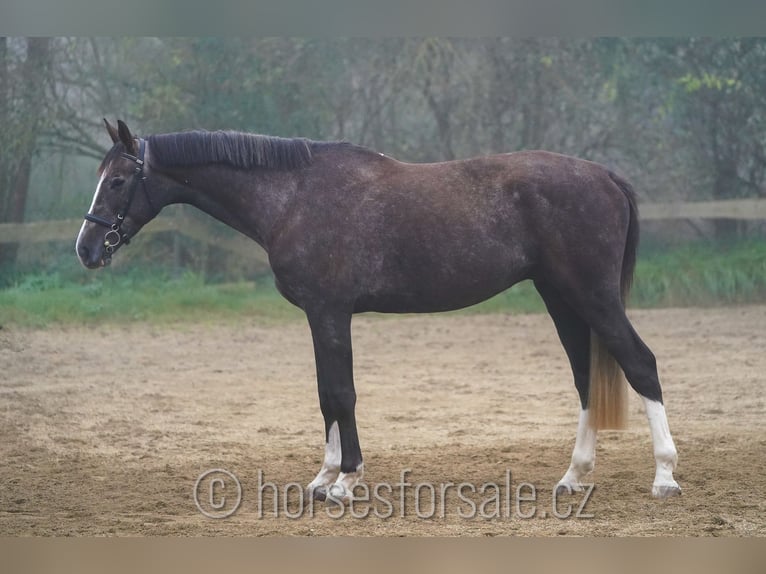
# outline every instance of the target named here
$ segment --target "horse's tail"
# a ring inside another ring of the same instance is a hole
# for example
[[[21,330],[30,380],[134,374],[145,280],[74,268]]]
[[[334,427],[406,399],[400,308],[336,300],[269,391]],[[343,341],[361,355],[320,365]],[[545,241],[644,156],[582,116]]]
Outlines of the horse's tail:
[[[591,341],[590,380],[588,405],[590,426],[595,429],[622,429],[627,426],[628,410],[628,390],[624,375],[617,362],[596,334],[591,331]],[[627,181],[610,172],[610,177],[627,198],[629,206],[629,220],[621,272],[620,285],[623,304],[627,301],[634,274],[639,236],[638,210],[634,190]]]
[[[629,221],[624,254],[623,259],[621,277],[621,293],[624,305],[626,303],[632,285],[634,272],[636,263],[637,251],[639,240],[639,215],[635,192],[629,183],[615,174],[610,173],[610,177],[626,196],[629,204]]]

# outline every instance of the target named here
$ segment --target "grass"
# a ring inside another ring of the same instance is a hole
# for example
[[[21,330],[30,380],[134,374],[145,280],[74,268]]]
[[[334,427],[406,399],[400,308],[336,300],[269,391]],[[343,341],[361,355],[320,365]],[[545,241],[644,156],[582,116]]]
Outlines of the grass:
[[[197,276],[189,274],[176,278],[167,278],[158,273],[142,277],[133,275],[113,277],[104,271],[99,278],[82,284],[61,281],[58,275],[44,276],[27,276],[20,283],[0,292],[0,324],[13,324],[21,326],[41,327],[53,324],[90,324],[101,323],[144,322],[155,324],[214,321],[234,321],[244,317],[265,322],[277,322],[301,316],[301,312],[283,299],[268,280],[262,283],[242,282],[227,284],[206,284]]]
[[[638,307],[703,306],[727,304],[760,303],[766,301],[766,241],[747,241],[732,244],[712,245],[705,243],[697,243],[670,250],[653,250],[639,257],[634,285],[629,304]]]
[[[141,273],[137,271],[116,273],[109,270],[66,278],[60,273],[23,275],[7,288],[0,290],[0,325],[39,327],[55,324],[82,324],[140,322],[159,324],[198,322],[229,322],[242,320],[271,323],[301,318],[303,313],[282,299],[270,280],[221,284],[211,284],[192,274],[171,278],[160,272]],[[742,242],[724,247],[699,243],[669,250],[652,250],[640,255],[630,303],[633,307],[704,306],[720,304],[757,303],[766,301],[766,242]],[[495,297],[458,313],[519,313],[544,312],[544,306],[531,283],[526,281]]]

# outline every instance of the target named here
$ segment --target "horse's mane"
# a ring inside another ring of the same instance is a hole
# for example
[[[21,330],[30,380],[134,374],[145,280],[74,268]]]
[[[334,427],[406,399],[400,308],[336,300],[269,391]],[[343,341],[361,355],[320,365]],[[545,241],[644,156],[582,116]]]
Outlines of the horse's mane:
[[[152,161],[167,167],[186,166],[215,163],[223,163],[236,168],[247,169],[258,167],[273,169],[291,169],[308,165],[311,161],[311,153],[314,142],[304,138],[287,138],[250,134],[233,131],[196,131],[152,135],[147,138]]]

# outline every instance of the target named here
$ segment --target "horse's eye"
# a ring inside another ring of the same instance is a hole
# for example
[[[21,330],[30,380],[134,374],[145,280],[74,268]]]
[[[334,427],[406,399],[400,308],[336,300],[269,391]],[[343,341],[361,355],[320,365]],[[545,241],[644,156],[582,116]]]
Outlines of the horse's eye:
[[[110,186],[112,189],[116,189],[122,186],[125,182],[124,178],[118,176],[111,179]]]

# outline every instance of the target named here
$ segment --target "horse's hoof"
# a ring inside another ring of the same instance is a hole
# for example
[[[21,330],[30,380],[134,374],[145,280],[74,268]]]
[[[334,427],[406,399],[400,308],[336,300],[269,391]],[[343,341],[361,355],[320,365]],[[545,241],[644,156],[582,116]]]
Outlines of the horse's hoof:
[[[652,487],[652,492],[653,497],[658,498],[669,498],[681,495],[681,487],[677,484],[665,484],[661,485],[656,485]]]
[[[556,495],[557,497],[566,495],[570,495],[576,492],[580,492],[584,489],[579,485],[574,485],[561,483],[556,486]]]
[[[314,500],[319,501],[325,501],[327,497],[327,491],[326,487],[322,486],[317,487],[308,489],[310,497]]]
[[[335,483],[329,487],[329,489],[327,492],[327,498],[333,502],[344,505],[348,503],[351,499],[351,494],[342,484]]]

